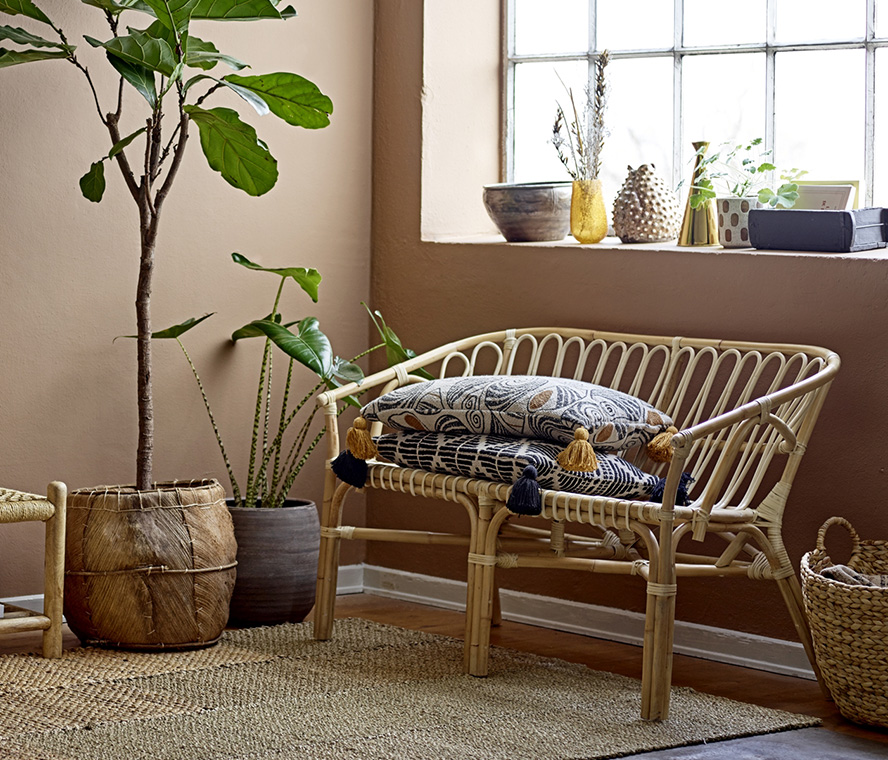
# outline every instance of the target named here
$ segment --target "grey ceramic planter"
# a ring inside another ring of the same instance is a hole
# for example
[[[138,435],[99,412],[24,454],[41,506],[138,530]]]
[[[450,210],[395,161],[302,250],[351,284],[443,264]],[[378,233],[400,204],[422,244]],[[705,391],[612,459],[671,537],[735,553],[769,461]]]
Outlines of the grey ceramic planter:
[[[319,547],[319,520],[315,503],[311,501],[288,500],[282,508],[263,508],[229,507],[234,527],[234,535],[237,542],[237,573],[230,608],[228,624],[235,627],[245,627],[303,621],[314,605]]]

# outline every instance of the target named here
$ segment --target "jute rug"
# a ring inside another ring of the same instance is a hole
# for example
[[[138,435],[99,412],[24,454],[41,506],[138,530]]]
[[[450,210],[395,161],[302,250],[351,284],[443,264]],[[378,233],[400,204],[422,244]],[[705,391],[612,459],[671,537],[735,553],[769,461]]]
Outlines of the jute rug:
[[[602,758],[817,724],[815,719],[708,696],[689,689],[674,689],[671,718],[660,724],[639,720],[640,684],[634,680],[553,659],[498,648],[493,651],[490,677],[481,680],[462,674],[462,645],[458,640],[352,619],[337,622],[333,641],[314,642],[309,623],[227,632],[219,646],[186,653],[135,653],[96,649],[74,649],[55,662],[30,655],[0,656],[0,758],[20,760],[235,760],[275,758],[423,760],[451,758],[518,759]]]

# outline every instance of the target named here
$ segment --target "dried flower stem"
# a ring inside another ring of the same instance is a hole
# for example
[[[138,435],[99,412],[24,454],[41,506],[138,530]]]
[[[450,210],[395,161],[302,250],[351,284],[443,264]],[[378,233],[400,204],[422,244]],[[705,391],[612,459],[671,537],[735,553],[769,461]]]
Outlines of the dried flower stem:
[[[573,120],[569,122],[561,105],[558,104],[551,142],[555,147],[559,159],[573,180],[598,179],[601,168],[601,159],[607,134],[604,119],[608,96],[608,89],[605,70],[609,60],[609,53],[605,49],[595,60],[594,86],[585,85],[584,92],[586,97],[582,115],[578,111],[572,90],[564,85],[570,100]],[[562,133],[562,127],[566,132],[566,139]],[[569,152],[569,157],[565,151],[565,144]]]

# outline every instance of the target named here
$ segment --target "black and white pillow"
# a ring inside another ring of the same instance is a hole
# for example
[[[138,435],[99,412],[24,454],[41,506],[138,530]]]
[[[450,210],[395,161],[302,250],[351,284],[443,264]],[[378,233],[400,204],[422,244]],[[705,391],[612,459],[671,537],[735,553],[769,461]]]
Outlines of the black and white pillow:
[[[522,474],[527,465],[533,465],[537,471],[537,482],[541,488],[604,497],[648,500],[660,479],[644,472],[617,455],[604,453],[598,454],[598,468],[593,472],[575,472],[566,470],[557,463],[557,456],[563,447],[556,443],[497,435],[449,434],[434,432],[402,432],[378,436],[375,440],[379,452],[378,459],[404,467],[442,474],[449,474],[513,484]]]
[[[589,441],[597,451],[622,451],[646,443],[673,423],[671,418],[644,401],[616,390],[577,380],[539,376],[471,376],[435,380],[403,386],[380,397],[363,408],[362,415],[370,421],[380,421],[396,430],[412,430],[458,434],[469,433],[530,438],[567,444],[574,440],[574,432],[579,426],[589,430]]]

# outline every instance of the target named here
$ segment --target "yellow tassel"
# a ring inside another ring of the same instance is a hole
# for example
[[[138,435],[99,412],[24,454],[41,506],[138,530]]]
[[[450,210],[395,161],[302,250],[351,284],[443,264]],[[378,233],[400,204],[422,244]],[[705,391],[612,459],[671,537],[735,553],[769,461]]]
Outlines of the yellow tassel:
[[[654,437],[647,445],[647,453],[649,458],[655,462],[670,462],[674,453],[674,449],[671,442],[673,435],[679,432],[674,426],[670,426],[663,432]]]
[[[364,418],[359,416],[355,420],[352,426],[347,433],[347,445],[348,449],[355,458],[363,460],[373,459],[377,456],[378,450],[367,429],[367,422]]]
[[[574,440],[558,455],[557,460],[562,467],[567,470],[581,472],[592,472],[598,468],[598,462],[593,447],[588,441],[589,433],[585,428],[579,427],[574,431]]]

